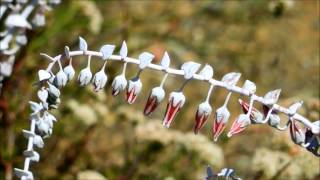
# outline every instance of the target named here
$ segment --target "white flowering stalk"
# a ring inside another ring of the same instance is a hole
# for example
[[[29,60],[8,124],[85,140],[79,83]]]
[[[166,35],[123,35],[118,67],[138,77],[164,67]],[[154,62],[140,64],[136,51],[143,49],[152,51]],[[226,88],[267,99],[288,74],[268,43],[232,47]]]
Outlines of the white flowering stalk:
[[[11,0],[2,0],[0,7],[0,18],[1,22],[4,22],[5,28],[4,32],[0,32],[0,53],[4,58],[0,63],[0,91],[2,87],[2,83],[3,79],[8,77],[11,75],[15,61],[16,56],[20,49],[27,44],[28,40],[26,34],[26,30],[31,30],[37,27],[45,26],[45,11],[50,10],[55,6],[59,4],[61,0],[32,0],[28,1],[24,0],[15,1]],[[29,22],[31,14],[32,16]]]
[[[230,116],[227,105],[233,92],[250,98],[249,104],[239,99],[243,112],[232,125],[228,135],[231,136],[243,131],[245,127],[251,124],[263,124],[267,123],[271,126],[279,130],[285,130],[289,127],[293,142],[305,148],[316,156],[320,156],[319,150],[320,146],[320,120],[313,123],[301,115],[296,112],[302,106],[302,102],[295,103],[288,108],[276,104],[280,94],[280,90],[270,91],[263,97],[256,95],[256,87],[254,83],[250,81],[246,81],[243,87],[235,86],[240,79],[241,73],[229,73],[223,76],[222,80],[220,81],[213,78],[213,68],[209,65],[205,65],[198,75],[197,72],[201,65],[192,61],[184,63],[180,69],[174,69],[169,67],[170,63],[170,59],[167,53],[164,54],[160,65],[152,64],[153,54],[145,52],[139,55],[138,59],[127,57],[128,49],[124,41],[120,50],[120,55],[113,55],[115,45],[103,45],[99,52],[88,50],[88,46],[85,40],[80,37],[79,42],[80,50],[70,51],[68,47],[65,47],[64,52],[54,57],[44,54],[40,54],[50,61],[46,69],[38,71],[38,83],[40,87],[37,93],[39,102],[30,101],[31,111],[30,119],[31,125],[30,130],[23,130],[24,135],[28,140],[27,150],[23,153],[26,157],[23,170],[15,168],[15,172],[18,177],[22,179],[33,179],[33,174],[29,170],[30,162],[38,162],[41,156],[35,151],[35,148],[44,148],[44,138],[50,137],[53,131],[53,125],[57,120],[50,112],[51,109],[57,109],[60,103],[60,89],[71,81],[75,74],[74,68],[72,66],[72,60],[76,56],[86,56],[88,59],[87,67],[80,71],[78,78],[80,86],[86,86],[91,82],[92,76],[90,65],[92,57],[103,62],[103,66],[94,76],[92,82],[95,91],[99,91],[105,87],[107,80],[107,76],[105,72],[107,61],[116,61],[124,63],[122,73],[113,80],[112,85],[112,95],[116,96],[126,88],[126,99],[129,104],[134,103],[138,96],[142,88],[142,83],[140,79],[141,72],[146,68],[164,72],[165,74],[159,86],[152,89],[148,98],[144,111],[144,115],[150,115],[156,108],[164,98],[166,93],[163,87],[168,75],[183,76],[185,80],[179,90],[170,93],[166,111],[163,120],[163,126],[169,128],[175,117],[183,106],[186,100],[183,90],[186,84],[191,80],[198,80],[209,84],[209,88],[206,100],[199,105],[195,117],[195,123],[194,131],[196,135],[203,126],[204,126],[212,111],[212,107],[209,101],[214,88],[218,87],[223,88],[229,91],[224,103],[221,107],[216,110],[216,117],[212,127],[215,142],[225,128]],[[135,77],[130,80],[127,87],[127,81],[125,77],[126,65],[129,63],[139,66],[139,70]],[[280,119],[277,113],[285,113],[289,118],[286,126],[280,127]],[[264,109],[264,113],[260,113],[257,109],[252,106],[255,101],[261,103]],[[59,65],[59,70],[55,75],[52,70],[54,65]],[[224,169],[219,175],[227,174],[231,177],[228,169]],[[61,61],[69,60],[69,64],[63,68]]]

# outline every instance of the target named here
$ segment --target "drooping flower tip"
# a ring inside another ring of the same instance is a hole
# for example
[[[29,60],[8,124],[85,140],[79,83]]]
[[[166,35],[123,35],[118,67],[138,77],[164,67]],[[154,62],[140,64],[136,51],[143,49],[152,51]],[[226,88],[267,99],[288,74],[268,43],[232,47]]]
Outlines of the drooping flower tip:
[[[212,111],[212,107],[210,106],[208,102],[205,102],[201,103],[198,107],[195,117],[195,121],[196,123],[194,127],[194,133],[197,134],[198,134],[198,133],[203,126],[204,126],[208,119]]]
[[[230,113],[226,107],[227,106],[223,106],[217,109],[215,118],[216,118],[213,124],[213,133],[214,137],[213,137],[215,142],[216,142],[221,134],[225,128],[230,116]]]
[[[67,76],[66,75],[63,70],[60,70],[56,75],[54,80],[54,84],[59,88],[61,88],[65,86],[68,80]]]
[[[88,85],[90,82],[92,77],[92,73],[89,67],[85,67],[87,68],[82,69],[79,74],[78,79],[78,83],[79,81],[80,86],[83,86],[81,87]]]
[[[175,117],[179,111],[183,106],[185,102],[185,97],[183,93],[181,92],[172,92],[170,95],[169,100],[166,111],[163,121],[163,126],[169,128]]]
[[[250,120],[249,116],[245,114],[240,114],[236,120],[234,121],[230,130],[228,133],[228,137],[230,137],[235,134],[237,134],[245,130],[246,127],[251,123]]]
[[[119,76],[115,77],[112,83],[112,94],[113,96],[117,96],[119,93],[125,89],[127,85],[127,81],[124,75],[117,75]]]
[[[132,79],[134,80],[129,80],[126,96],[127,94],[126,99],[129,104],[133,104],[135,101],[142,88],[142,84],[140,80],[141,79]]]
[[[144,115],[149,116],[156,108],[163,99],[165,95],[164,89],[160,87],[157,87],[153,88],[148,98],[146,105],[144,109]]]
[[[100,70],[100,71],[96,73],[93,79],[93,81],[94,91],[97,92],[105,87],[105,86],[107,82],[107,76],[104,71],[105,70]]]

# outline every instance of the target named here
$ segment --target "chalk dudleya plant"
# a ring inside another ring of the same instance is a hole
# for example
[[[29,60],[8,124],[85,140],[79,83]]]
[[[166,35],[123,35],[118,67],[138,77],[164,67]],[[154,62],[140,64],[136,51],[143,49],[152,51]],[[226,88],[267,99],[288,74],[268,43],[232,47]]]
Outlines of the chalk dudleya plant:
[[[155,56],[148,52],[144,52],[139,55],[138,59],[127,57],[128,53],[128,49],[125,42],[122,43],[119,55],[114,55],[115,45],[103,45],[99,52],[88,50],[88,46],[86,41],[80,37],[79,46],[81,50],[72,51],[66,46],[63,53],[54,57],[44,54],[40,54],[50,61],[49,65],[44,69],[38,71],[38,84],[40,88],[37,93],[39,102],[30,101],[31,111],[30,119],[31,125],[30,130],[23,130],[23,134],[28,140],[27,150],[22,153],[26,156],[23,169],[15,168],[15,174],[22,179],[33,179],[33,175],[29,168],[31,162],[38,162],[40,158],[34,147],[40,148],[44,147],[44,138],[50,137],[53,132],[53,125],[57,120],[50,112],[51,109],[57,109],[60,103],[60,89],[66,85],[75,77],[75,71],[72,65],[72,58],[76,56],[87,56],[87,66],[80,71],[77,79],[80,86],[86,86],[92,83],[94,91],[99,91],[104,88],[108,79],[105,70],[108,61],[118,61],[123,63],[122,73],[114,78],[112,84],[112,95],[117,96],[124,90],[126,101],[130,104],[134,103],[142,89],[142,84],[140,77],[144,69],[148,68],[157,71],[163,71],[164,75],[160,85],[152,89],[150,93],[144,109],[144,114],[149,117],[156,109],[164,99],[166,95],[164,85],[168,75],[183,76],[184,80],[178,90],[170,93],[162,125],[168,129],[185,103],[186,98],[183,92],[185,87],[190,80],[198,80],[209,84],[209,87],[206,99],[199,105],[195,114],[195,120],[194,133],[197,134],[205,124],[209,118],[213,109],[209,102],[211,96],[215,87],[225,88],[229,92],[223,105],[216,110],[215,117],[212,128],[214,141],[217,141],[219,137],[225,128],[230,116],[227,105],[233,92],[244,96],[248,96],[250,100],[249,104],[240,99],[239,101],[244,113],[239,116],[233,123],[228,135],[230,137],[245,130],[246,127],[252,124],[266,124],[276,129],[283,131],[289,128],[291,137],[294,142],[317,156],[320,156],[319,148],[320,146],[320,120],[313,123],[296,112],[303,103],[298,101],[288,108],[276,104],[280,95],[280,89],[267,92],[265,96],[261,97],[255,94],[256,90],[256,85],[247,79],[242,87],[235,86],[240,78],[241,74],[233,72],[224,75],[221,81],[213,78],[214,72],[212,67],[207,63],[198,74],[201,64],[190,61],[183,64],[180,69],[170,68],[170,58],[167,52],[165,52],[159,65],[151,63]],[[128,63],[138,65],[139,69],[136,75],[128,81],[125,76],[126,68]],[[96,57],[103,62],[101,69],[93,76],[91,69],[91,60]],[[277,113],[283,113],[288,116],[288,121],[284,127],[280,127],[280,118]],[[253,107],[254,102],[258,102],[262,104],[264,111],[263,114]],[[53,66],[57,64],[59,69],[57,74],[52,73]],[[61,61],[69,61],[68,65],[63,68]],[[299,123],[304,128],[299,127]]]
[[[50,10],[61,2],[61,0],[15,0],[2,0],[0,6],[0,20],[4,22],[4,30],[0,34],[0,53],[3,59],[0,63],[0,91],[1,89],[3,79],[10,76],[12,72],[15,59],[17,55],[21,48],[27,44],[28,40],[26,33],[28,30],[32,30],[38,27],[43,27],[45,24],[45,12]]]

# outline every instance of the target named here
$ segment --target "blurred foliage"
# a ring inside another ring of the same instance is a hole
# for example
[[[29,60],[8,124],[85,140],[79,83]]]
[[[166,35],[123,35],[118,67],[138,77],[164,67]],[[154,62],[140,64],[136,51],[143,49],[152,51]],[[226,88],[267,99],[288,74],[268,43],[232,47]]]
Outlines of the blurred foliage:
[[[136,57],[143,51],[150,51],[156,55],[155,63],[159,62],[165,50],[170,54],[172,66],[179,67],[185,61],[194,60],[203,64],[208,63],[214,67],[215,73],[214,77],[220,79],[225,73],[233,71],[242,72],[241,85],[246,78],[257,83],[258,94],[262,95],[271,89],[282,88],[280,104],[288,105],[296,100],[301,99],[305,101],[305,106],[300,112],[313,120],[319,119],[320,102],[319,97],[319,32],[320,28],[319,13],[319,1],[314,0],[296,1],[285,0],[273,1],[262,0],[230,1],[217,0],[213,1],[144,1],[65,1],[49,15],[46,27],[29,34],[32,39],[20,58],[22,65],[16,69],[4,94],[10,101],[10,115],[15,117],[14,130],[16,135],[15,148],[13,155],[6,155],[6,147],[1,146],[2,160],[14,162],[13,167],[21,167],[23,163],[22,153],[26,146],[26,140],[22,137],[21,128],[28,128],[28,99],[35,99],[36,87],[31,84],[36,81],[36,73],[38,69],[45,68],[48,62],[40,57],[38,53],[43,52],[54,55],[62,52],[65,45],[77,50],[78,36],[82,36],[87,40],[90,50],[98,50],[104,43],[112,43],[120,46],[122,40],[126,40],[129,48],[129,56]],[[120,63],[108,63],[107,68],[109,86],[102,92],[94,93],[92,87],[80,88],[73,82],[63,89],[62,103],[58,111],[54,112],[60,121],[55,125],[53,136],[46,140],[45,148],[39,151],[42,160],[31,168],[35,176],[41,179],[81,179],[91,177],[114,179],[202,179],[205,175],[205,168],[208,163],[216,169],[224,167],[234,168],[239,176],[245,179],[319,179],[319,159],[292,143],[287,133],[279,132],[262,125],[257,125],[249,128],[241,135],[228,139],[224,133],[218,143],[213,144],[211,130],[213,115],[200,135],[191,135],[197,106],[204,98],[209,85],[193,81],[185,88],[187,102],[169,130],[162,127],[160,120],[165,109],[164,101],[152,118],[146,118],[141,114],[150,88],[159,85],[162,74],[148,70],[142,74],[143,90],[136,103],[130,106],[125,103],[122,96],[115,98],[111,96],[110,87],[113,77],[120,72]],[[222,105],[226,94],[226,90],[216,89],[211,101],[215,109]],[[232,115],[230,121],[240,112],[237,95],[233,95],[229,107]],[[178,78],[169,77],[165,87],[168,96],[170,91],[177,89]],[[86,65],[85,58],[74,58],[74,65],[78,73]],[[129,65],[126,77],[130,78],[136,73],[136,67]],[[101,64],[94,60],[95,71]],[[1,134],[1,144],[5,143],[5,136]],[[1,167],[0,178],[4,174]]]

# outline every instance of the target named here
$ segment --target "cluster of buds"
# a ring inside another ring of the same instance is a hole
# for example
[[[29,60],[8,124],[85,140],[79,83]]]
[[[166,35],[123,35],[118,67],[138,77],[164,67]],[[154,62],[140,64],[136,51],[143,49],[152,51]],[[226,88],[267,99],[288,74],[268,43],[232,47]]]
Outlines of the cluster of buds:
[[[206,177],[203,179],[208,180],[216,180],[220,178],[224,178],[226,180],[230,179],[233,180],[241,180],[241,178],[237,177],[235,174],[235,173],[234,169],[228,168],[224,168],[218,173],[214,173],[214,172],[210,166],[208,165],[206,168]]]
[[[35,0],[31,1],[23,0],[2,0],[0,6],[0,18],[1,22],[4,22],[5,30],[0,33],[0,53],[3,59],[0,63],[0,90],[3,79],[10,76],[12,72],[12,70],[15,60],[16,55],[22,47],[26,45],[28,41],[26,34],[27,30],[33,29],[36,27],[41,27],[45,25],[45,11],[51,10],[52,8],[60,3],[60,0]],[[30,22],[28,20],[32,14],[33,16]]]
[[[233,72],[224,75],[221,81],[213,79],[214,72],[212,67],[207,64],[197,73],[202,65],[191,61],[182,64],[181,69],[174,69],[170,68],[170,58],[167,52],[164,53],[160,65],[152,64],[155,55],[148,52],[141,53],[137,59],[127,57],[128,51],[126,43],[122,43],[119,55],[112,55],[115,49],[115,45],[105,45],[101,47],[99,52],[89,51],[87,43],[84,39],[80,37],[79,42],[80,51],[71,51],[66,46],[63,53],[53,58],[45,54],[40,54],[51,61],[47,69],[38,71],[40,89],[38,92],[39,103],[34,102],[30,102],[32,113],[30,117],[31,121],[31,127],[29,131],[23,130],[24,134],[28,139],[28,147],[24,154],[26,156],[24,169],[15,169],[16,174],[22,179],[33,179],[32,173],[28,170],[30,161],[38,161],[40,156],[37,152],[33,150],[33,145],[41,149],[44,145],[43,138],[49,137],[52,133],[53,129],[53,124],[56,120],[49,110],[57,108],[60,102],[60,89],[67,85],[75,76],[75,71],[72,65],[72,56],[87,56],[87,66],[80,71],[77,80],[80,86],[86,86],[92,83],[94,91],[99,91],[104,89],[108,79],[105,72],[107,62],[110,60],[118,61],[123,63],[123,68],[122,73],[113,79],[111,95],[116,96],[125,91],[125,99],[130,104],[134,103],[142,89],[142,84],[140,76],[144,69],[148,68],[163,72],[164,75],[159,86],[153,88],[150,93],[143,112],[145,116],[150,116],[154,112],[164,99],[166,95],[164,88],[164,84],[167,78],[171,74],[184,76],[184,81],[179,89],[170,93],[168,99],[167,106],[162,123],[164,127],[169,128],[177,115],[186,102],[186,98],[183,92],[186,85],[193,79],[203,81],[209,83],[209,89],[205,100],[199,104],[195,114],[194,134],[198,134],[210,117],[213,109],[210,103],[210,98],[215,87],[225,88],[229,91],[224,103],[221,107],[216,110],[212,128],[214,141],[217,141],[225,128],[229,119],[230,115],[227,105],[230,99],[231,95],[235,92],[250,98],[249,104],[241,99],[239,101],[244,113],[239,115],[233,123],[227,137],[230,137],[243,131],[247,126],[253,124],[267,124],[279,130],[285,130],[289,127],[292,139],[295,143],[304,147],[315,155],[319,156],[320,132],[319,121],[312,123],[297,113],[298,108],[302,105],[302,102],[298,102],[287,108],[282,107],[276,104],[280,95],[280,89],[268,92],[264,97],[260,97],[255,94],[256,90],[256,85],[247,79],[242,87],[237,87],[236,85],[240,78],[241,74]],[[128,63],[138,64],[139,70],[136,75],[128,81],[125,76],[126,68]],[[94,56],[103,62],[100,70],[93,75],[91,68],[91,60]],[[289,118],[288,122],[284,127],[280,127],[280,121],[279,112],[287,114]],[[262,103],[264,112],[262,114],[253,106],[255,101]],[[226,177],[232,177],[232,171],[225,169],[219,175]],[[55,75],[52,71],[52,67],[57,64],[60,68]],[[61,61],[68,60],[67,66],[63,67]],[[306,126],[302,130],[296,123],[301,123]]]

